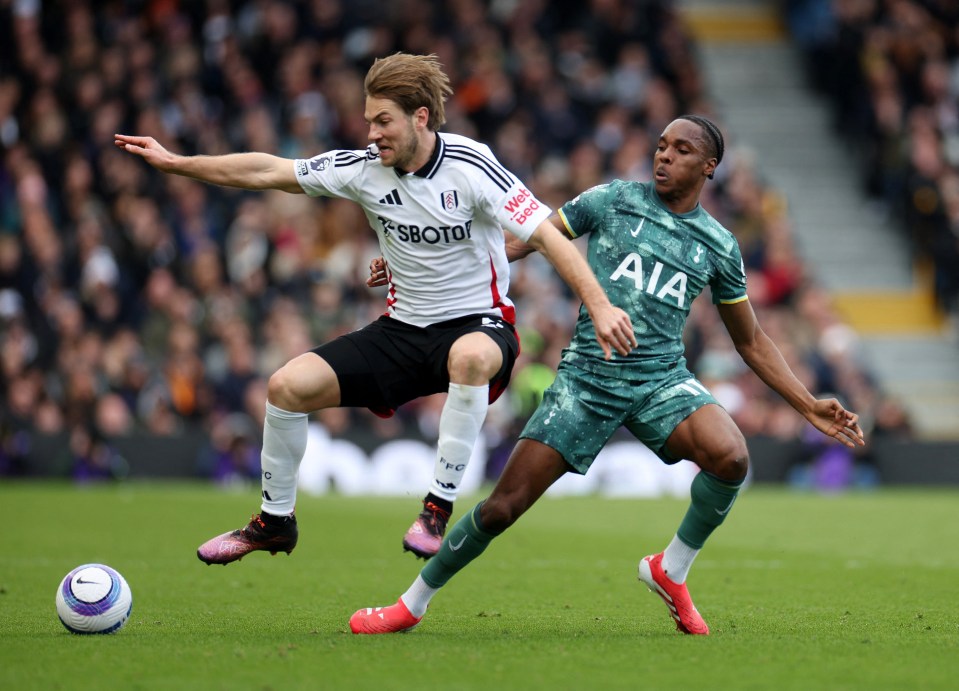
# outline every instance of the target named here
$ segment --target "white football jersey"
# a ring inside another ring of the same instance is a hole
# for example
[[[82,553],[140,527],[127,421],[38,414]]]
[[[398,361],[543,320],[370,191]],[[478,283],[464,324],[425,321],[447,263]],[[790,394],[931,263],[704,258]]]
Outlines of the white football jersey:
[[[472,314],[495,314],[515,324],[514,304],[508,299],[509,273],[502,232],[503,227],[525,241],[552,211],[533,196],[527,187],[497,161],[488,146],[457,134],[438,133],[437,145],[429,162],[421,169],[407,174],[381,164],[375,145],[363,150],[335,150],[307,159],[295,160],[296,179],[308,195],[348,198],[360,204],[378,237],[381,252],[389,267],[388,314],[402,321],[419,327]]]

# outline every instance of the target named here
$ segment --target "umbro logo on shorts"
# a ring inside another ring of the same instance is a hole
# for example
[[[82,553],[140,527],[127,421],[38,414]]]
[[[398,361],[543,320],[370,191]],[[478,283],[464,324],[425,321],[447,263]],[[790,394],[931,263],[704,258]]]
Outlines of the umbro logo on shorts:
[[[398,193],[398,189],[393,189],[391,192],[379,200],[379,203],[389,205],[404,205]]]

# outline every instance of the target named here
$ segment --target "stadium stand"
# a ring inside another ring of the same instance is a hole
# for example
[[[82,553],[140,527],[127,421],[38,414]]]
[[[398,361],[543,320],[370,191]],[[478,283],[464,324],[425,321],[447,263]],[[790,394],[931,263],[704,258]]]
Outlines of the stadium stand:
[[[190,472],[224,482],[258,476],[258,437],[267,377],[282,363],[318,343],[363,324],[383,310],[383,293],[365,288],[366,267],[379,251],[360,211],[348,203],[272,193],[230,191],[159,174],[113,148],[114,132],[151,134],[177,152],[214,154],[253,149],[291,157],[366,145],[361,78],[372,59],[398,50],[439,54],[455,85],[446,128],[488,140],[502,162],[532,184],[540,198],[554,207],[591,185],[616,177],[647,177],[653,143],[666,122],[682,112],[703,112],[722,122],[706,92],[692,37],[670,1],[539,2],[318,0],[311,2],[225,0],[197,3],[158,0],[117,3],[4,3],[0,7],[0,309],[3,372],[0,474],[61,474],[83,479],[129,474],[131,456],[120,451],[130,436],[191,439]],[[848,351],[834,346],[850,333],[800,259],[781,193],[764,181],[757,162],[736,147],[736,132],[726,132],[731,148],[703,202],[741,240],[753,299],[764,325],[814,392],[833,392],[860,414],[870,436],[911,437],[910,418]],[[512,288],[525,344],[509,402],[492,410],[487,426],[494,441],[489,470],[513,437],[545,384],[575,319],[576,304],[546,263],[532,256],[515,266]],[[802,441],[804,422],[743,368],[709,305],[701,303],[689,317],[688,360],[750,437]],[[386,422],[360,410],[330,410],[317,417],[329,433],[370,445],[405,437],[430,438],[439,406],[427,398]],[[892,170],[875,183],[889,185],[899,179]],[[923,240],[931,243],[936,232],[930,223]],[[799,460],[814,458],[817,451],[804,449]]]
[[[959,35],[959,5],[931,0],[904,0],[890,4],[870,1],[825,3],[821,0],[793,0],[787,4],[791,29],[804,51],[809,79],[833,104],[834,127],[854,145],[861,159],[863,185],[869,194],[889,207],[912,245],[917,260],[930,267],[934,297],[942,310],[955,314],[959,309],[959,60]]]

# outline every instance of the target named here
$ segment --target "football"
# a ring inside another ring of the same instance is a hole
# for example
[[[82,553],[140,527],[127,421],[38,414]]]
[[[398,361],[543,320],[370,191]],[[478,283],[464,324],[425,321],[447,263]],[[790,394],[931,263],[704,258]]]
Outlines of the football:
[[[62,580],[56,594],[56,609],[60,620],[69,631],[76,634],[103,634],[114,633],[124,626],[132,610],[132,591],[123,576],[111,567],[100,564],[85,564],[72,569]]]

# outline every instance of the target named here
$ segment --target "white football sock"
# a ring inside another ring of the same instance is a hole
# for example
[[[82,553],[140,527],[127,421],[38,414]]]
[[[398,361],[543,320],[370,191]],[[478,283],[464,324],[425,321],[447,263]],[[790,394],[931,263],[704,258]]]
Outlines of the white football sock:
[[[438,589],[432,588],[425,583],[422,578],[418,575],[411,586],[401,597],[402,600],[411,614],[418,618],[423,617],[427,610],[429,603],[432,598],[438,591]]]
[[[438,447],[433,479],[429,491],[435,495],[451,502],[455,501],[463,477],[488,409],[489,385],[473,386],[450,383],[446,402],[440,417]]]
[[[662,563],[662,568],[669,579],[678,584],[684,583],[692,564],[700,550],[689,546],[680,540],[678,536],[674,536],[671,542],[664,552]]]
[[[306,449],[308,429],[308,414],[285,411],[267,402],[261,456],[262,511],[275,516],[284,516],[293,514],[296,496],[298,468]]]

